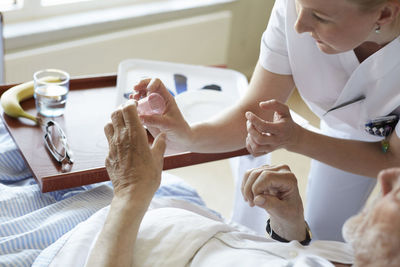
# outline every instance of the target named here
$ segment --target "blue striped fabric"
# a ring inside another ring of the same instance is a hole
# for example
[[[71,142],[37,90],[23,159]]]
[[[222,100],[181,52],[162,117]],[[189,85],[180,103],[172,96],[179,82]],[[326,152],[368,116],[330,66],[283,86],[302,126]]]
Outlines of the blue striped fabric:
[[[101,184],[86,186],[42,194],[39,188],[25,164],[19,152],[4,126],[0,120],[0,266],[31,266],[41,251],[53,243],[79,223],[85,220],[97,211],[110,203],[113,193],[109,182]],[[46,266],[44,258],[42,263],[38,262],[35,266]]]
[[[191,202],[200,206],[206,207],[205,203],[198,194],[195,189],[190,186],[181,179],[171,175],[167,173],[163,173],[162,181],[160,187],[155,194],[155,198],[169,198],[185,200]],[[35,260],[32,267],[36,267],[49,266],[51,262],[60,250],[65,245],[73,231],[69,231],[54,243],[50,246],[43,250]],[[220,214],[214,211],[206,208],[218,216],[222,218]]]
[[[45,193],[41,193],[39,188],[25,164],[19,152],[0,119],[0,267],[21,267],[26,266],[41,267],[48,266],[58,251],[65,243],[69,236],[70,230],[102,208],[110,204],[113,194],[111,182],[107,182],[60,191]],[[186,200],[202,206],[206,206],[195,190],[180,179],[164,173],[162,185],[155,195],[157,197],[168,197]]]
[[[0,182],[3,184],[11,184],[24,179],[31,177],[31,174],[27,168],[22,158],[13,141],[9,135],[2,121],[0,119]]]

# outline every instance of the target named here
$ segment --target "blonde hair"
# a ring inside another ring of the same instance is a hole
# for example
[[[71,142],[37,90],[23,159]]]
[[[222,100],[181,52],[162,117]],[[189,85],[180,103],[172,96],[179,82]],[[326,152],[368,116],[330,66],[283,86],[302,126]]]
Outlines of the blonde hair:
[[[348,1],[358,5],[359,7],[360,5],[361,10],[365,11],[369,11],[374,9],[387,2],[389,0],[346,0]]]
[[[391,0],[347,0],[347,1],[357,5],[360,7],[361,11],[367,12],[370,11],[374,10],[374,9],[379,7],[380,6]],[[397,17],[397,18],[392,24],[393,27],[400,29],[400,11]],[[395,1],[399,1],[400,3],[400,0],[392,0]]]

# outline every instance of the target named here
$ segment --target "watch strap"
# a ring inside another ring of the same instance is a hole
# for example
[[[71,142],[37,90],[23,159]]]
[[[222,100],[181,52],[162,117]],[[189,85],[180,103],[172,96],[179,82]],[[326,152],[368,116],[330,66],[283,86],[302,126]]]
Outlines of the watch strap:
[[[291,242],[288,240],[283,238],[273,231],[270,224],[270,219],[267,220],[266,230],[268,234],[271,238],[280,242],[284,242],[286,243]],[[307,246],[311,242],[312,236],[310,229],[307,223],[308,222],[305,222],[306,228],[306,239],[300,242],[299,243],[304,246]]]

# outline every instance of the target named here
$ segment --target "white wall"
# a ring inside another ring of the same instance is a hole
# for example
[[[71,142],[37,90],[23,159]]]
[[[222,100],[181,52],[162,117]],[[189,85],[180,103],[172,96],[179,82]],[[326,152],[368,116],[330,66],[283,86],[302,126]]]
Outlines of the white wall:
[[[267,23],[270,10],[272,6],[272,0],[240,0],[211,8],[202,8],[185,12],[180,12],[167,16],[163,15],[158,18],[153,16],[151,20],[144,18],[140,24],[136,19],[134,24],[124,24],[102,32],[91,30],[89,26],[82,35],[82,30],[75,36],[69,34],[67,39],[38,42],[29,45],[29,41],[25,46],[12,47],[6,40],[5,75],[7,83],[19,82],[32,79],[32,75],[36,70],[50,67],[63,69],[75,76],[106,73],[116,73],[119,62],[127,58],[138,58],[207,65],[224,64],[231,68],[250,75],[258,57],[260,37]]]

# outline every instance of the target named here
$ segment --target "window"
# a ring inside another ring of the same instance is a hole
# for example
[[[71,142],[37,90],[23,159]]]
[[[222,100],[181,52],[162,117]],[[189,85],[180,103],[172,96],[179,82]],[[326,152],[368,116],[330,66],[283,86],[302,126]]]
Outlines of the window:
[[[0,0],[0,10],[4,15],[6,23],[18,22],[52,17],[62,15],[96,10],[113,7],[119,7],[125,5],[131,5],[143,3],[155,2],[156,0]],[[164,0],[157,0],[160,1],[166,1]]]
[[[1,0],[0,3],[0,11],[2,12],[10,10],[17,8],[17,0]]]
[[[90,0],[43,0],[41,1],[43,6],[48,6],[62,4],[71,3],[87,1],[92,1]]]
[[[7,0],[7,11],[3,11],[4,23],[4,30],[3,35],[7,43],[6,51],[17,55],[20,51],[54,45],[61,44],[65,41],[73,41],[83,38],[121,31],[126,29],[146,26],[193,16],[193,14],[208,14],[240,0]],[[5,7],[6,0],[0,0]],[[47,1],[47,5],[43,5],[43,1]]]

